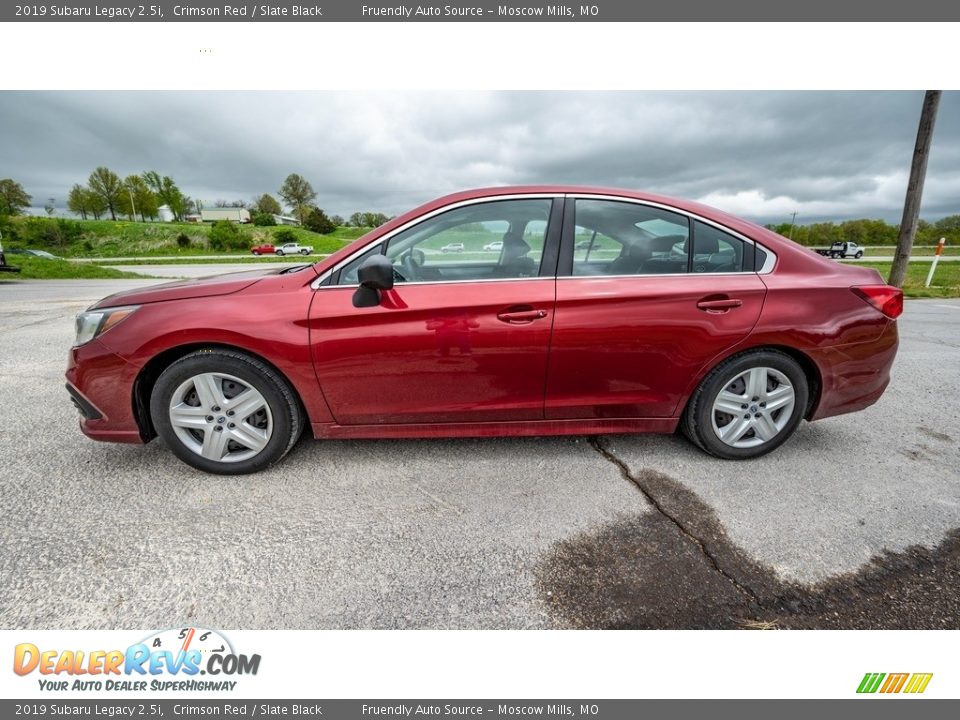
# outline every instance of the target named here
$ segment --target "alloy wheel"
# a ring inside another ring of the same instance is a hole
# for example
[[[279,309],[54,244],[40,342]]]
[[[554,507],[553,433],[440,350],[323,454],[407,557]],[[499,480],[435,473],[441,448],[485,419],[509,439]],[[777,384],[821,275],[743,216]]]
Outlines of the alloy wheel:
[[[754,367],[738,373],[725,382],[713,402],[711,415],[713,431],[724,444],[737,448],[752,448],[766,443],[777,437],[790,421],[796,401],[796,392],[786,375],[777,369],[766,367]]]

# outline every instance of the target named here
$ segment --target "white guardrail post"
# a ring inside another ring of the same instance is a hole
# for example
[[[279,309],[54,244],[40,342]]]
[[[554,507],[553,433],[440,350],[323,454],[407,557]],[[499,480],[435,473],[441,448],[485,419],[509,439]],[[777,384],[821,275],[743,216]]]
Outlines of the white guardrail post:
[[[938,243],[934,258],[931,263],[931,266],[926,279],[925,287],[929,288],[931,283],[939,260],[945,245],[945,238],[941,238]]]

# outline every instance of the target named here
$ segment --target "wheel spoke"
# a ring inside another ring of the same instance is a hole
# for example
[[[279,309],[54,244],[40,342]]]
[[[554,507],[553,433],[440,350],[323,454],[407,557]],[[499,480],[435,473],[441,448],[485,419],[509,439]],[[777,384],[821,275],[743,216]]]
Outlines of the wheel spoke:
[[[722,390],[715,401],[713,408],[715,412],[721,412],[736,416],[743,413],[743,406],[748,398],[745,398],[727,390]]]
[[[765,368],[753,368],[748,372],[746,394],[749,399],[757,398],[766,393],[767,377],[767,373]]]
[[[267,405],[261,394],[252,388],[248,388],[234,397],[226,400],[223,409],[226,411],[233,411],[238,422],[245,419]]]
[[[204,434],[204,439],[201,452],[202,456],[210,460],[221,461],[226,453],[228,434],[222,431],[218,432],[212,428],[208,428]]]
[[[786,406],[794,400],[794,390],[790,385],[782,384],[766,394],[766,410],[770,412]]]
[[[175,426],[196,429],[209,429],[206,419],[208,412],[205,408],[182,403],[171,408],[169,415],[171,423]]]
[[[737,414],[734,420],[724,427],[720,428],[721,439],[728,444],[732,444],[740,440],[744,434],[748,431],[751,426],[750,421]]]
[[[265,447],[269,439],[266,432],[249,424],[250,423],[239,423],[228,431],[231,439],[251,450],[260,451]]]
[[[217,406],[222,406],[224,399],[220,381],[213,373],[207,373],[193,377],[193,383],[199,399],[202,406],[208,409]]]
[[[780,431],[767,413],[762,413],[756,420],[754,424],[754,429],[757,436],[764,442],[773,439]]]

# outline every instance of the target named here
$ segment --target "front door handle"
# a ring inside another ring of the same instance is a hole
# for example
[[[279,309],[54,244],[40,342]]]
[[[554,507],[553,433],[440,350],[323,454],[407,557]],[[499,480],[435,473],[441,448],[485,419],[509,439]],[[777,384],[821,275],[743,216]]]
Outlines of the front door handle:
[[[526,324],[547,317],[547,310],[535,309],[528,305],[526,306],[514,306],[497,313],[497,317],[500,321],[513,324]]]
[[[702,299],[697,302],[697,307],[700,309],[710,313],[723,313],[735,308],[741,307],[743,302],[739,299],[731,298],[722,298],[718,299]]]

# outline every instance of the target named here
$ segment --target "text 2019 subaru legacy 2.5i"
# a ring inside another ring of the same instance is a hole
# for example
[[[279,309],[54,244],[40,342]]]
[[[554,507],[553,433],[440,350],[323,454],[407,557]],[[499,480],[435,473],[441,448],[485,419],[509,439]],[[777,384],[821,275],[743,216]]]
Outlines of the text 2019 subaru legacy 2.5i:
[[[81,413],[83,433],[97,440],[144,443],[159,435],[180,459],[206,472],[235,474],[257,471],[283,458],[307,427],[317,439],[539,435],[682,431],[700,448],[720,458],[747,459],[767,453],[786,441],[803,419],[815,420],[868,407],[884,392],[898,345],[896,319],[902,311],[902,292],[884,284],[875,270],[838,264],[749,222],[696,203],[624,190],[539,186],[475,190],[444,197],[398,217],[316,264],[278,267],[155,286],[109,296],[79,316],[66,385]],[[463,244],[463,253],[443,253],[450,243]]]

